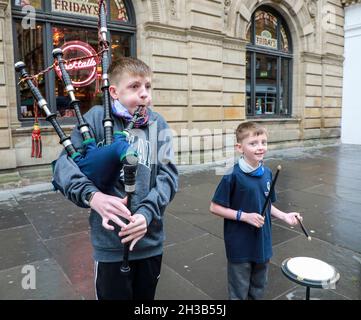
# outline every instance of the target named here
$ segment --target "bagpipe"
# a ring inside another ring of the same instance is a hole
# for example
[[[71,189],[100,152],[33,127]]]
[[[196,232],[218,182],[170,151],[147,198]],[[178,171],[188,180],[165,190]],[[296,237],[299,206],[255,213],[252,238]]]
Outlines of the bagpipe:
[[[60,144],[62,144],[68,156],[77,164],[79,168],[94,184],[100,191],[106,194],[112,194],[121,172],[122,168],[124,172],[124,181],[125,191],[128,197],[128,208],[131,208],[131,196],[135,189],[135,184],[138,161],[138,156],[135,150],[130,146],[130,131],[134,126],[136,122],[143,114],[143,110],[144,106],[139,106],[135,112],[131,120],[123,131],[114,131],[113,126],[114,122],[111,115],[111,97],[109,91],[110,84],[108,75],[109,59],[109,47],[106,10],[106,4],[104,0],[99,0],[99,20],[98,27],[99,45],[101,58],[102,82],[102,92],[104,112],[103,124],[104,132],[104,146],[98,147],[88,124],[83,117],[80,110],[80,101],[75,97],[75,93],[72,81],[65,67],[66,62],[63,58],[63,51],[59,48],[54,49],[52,53],[55,61],[54,66],[58,66],[60,70],[63,83],[70,99],[70,106],[74,109],[78,123],[78,127],[83,139],[83,146],[84,152],[80,153],[74,146],[70,137],[66,135],[57,120],[57,115],[51,112],[48,106],[48,102],[44,99],[40,91],[34,82],[35,77],[28,74],[24,62],[20,61],[15,64],[15,69],[20,75],[20,84],[26,83],[39,106],[44,112],[46,116],[46,120],[52,125],[60,139]],[[123,272],[129,272],[128,259],[128,255],[129,245],[126,244],[124,249]],[[56,189],[58,187],[53,183]]]

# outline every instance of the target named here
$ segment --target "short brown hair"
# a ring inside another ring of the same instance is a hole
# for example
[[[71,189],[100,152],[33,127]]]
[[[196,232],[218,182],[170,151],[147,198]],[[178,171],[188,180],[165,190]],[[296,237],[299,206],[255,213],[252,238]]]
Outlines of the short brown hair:
[[[110,84],[116,85],[118,81],[119,83],[120,78],[123,74],[127,73],[132,76],[152,77],[152,72],[150,68],[147,64],[140,60],[136,58],[130,57],[122,57],[112,62],[108,70]]]
[[[241,143],[244,139],[248,137],[252,134],[252,136],[258,136],[263,134],[267,135],[267,129],[258,124],[254,122],[243,122],[237,127],[236,132],[236,138],[238,143]]]

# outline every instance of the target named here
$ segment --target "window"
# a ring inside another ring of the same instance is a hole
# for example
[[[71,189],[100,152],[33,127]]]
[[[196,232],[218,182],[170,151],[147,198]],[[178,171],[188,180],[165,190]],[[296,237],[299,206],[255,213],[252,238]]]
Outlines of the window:
[[[272,9],[262,5],[253,15],[246,34],[246,39],[248,40],[246,58],[246,112],[248,117],[270,117],[291,116],[291,76],[292,62],[291,41],[287,27],[284,21],[280,15]]]
[[[13,0],[12,5],[15,61],[24,61],[29,74],[33,75],[38,73],[53,64],[52,50],[57,47],[62,47],[64,52],[64,59],[68,59],[92,54],[98,52],[98,0],[89,0],[85,3],[81,0]],[[116,59],[122,56],[130,56],[135,54],[135,37],[136,27],[133,9],[129,0],[107,0],[107,12],[108,26],[111,42],[110,54],[112,59]],[[101,103],[101,69],[97,60],[87,59],[84,64],[74,64],[68,71],[75,86],[76,98],[80,100],[82,113],[88,111],[93,105]],[[69,105],[70,101],[62,83],[56,72],[53,70],[37,78],[37,85],[48,102],[51,109],[64,122],[68,117],[74,123],[75,112]],[[18,91],[18,107],[20,120],[34,120],[33,98],[28,88],[22,86]],[[33,23],[23,23],[29,16],[29,8],[35,10],[36,14]],[[44,117],[42,113],[38,115]]]

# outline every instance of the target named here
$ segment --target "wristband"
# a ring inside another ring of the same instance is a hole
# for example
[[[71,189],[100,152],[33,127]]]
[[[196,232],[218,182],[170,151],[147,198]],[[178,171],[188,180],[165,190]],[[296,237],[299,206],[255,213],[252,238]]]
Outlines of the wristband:
[[[240,221],[242,213],[242,210],[241,209],[237,211],[236,218],[237,221]]]

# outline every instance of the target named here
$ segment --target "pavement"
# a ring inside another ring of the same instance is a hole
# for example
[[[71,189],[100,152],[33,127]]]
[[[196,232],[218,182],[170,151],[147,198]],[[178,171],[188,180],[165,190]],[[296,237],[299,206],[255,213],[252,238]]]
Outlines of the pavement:
[[[340,274],[340,279],[334,289],[311,289],[311,300],[361,300],[361,146],[351,145],[334,145],[320,148],[291,149],[278,152],[270,151],[265,163],[275,172],[277,165],[281,163],[282,167],[276,186],[278,200],[275,205],[282,210],[301,212],[306,227],[312,237],[312,241],[308,241],[299,226],[290,227],[277,219],[273,219],[273,256],[270,263],[269,281],[265,296],[266,300],[300,300],[305,298],[305,288],[288,279],[281,271],[281,264],[287,258],[304,256],[318,259],[335,267]],[[78,208],[60,194],[52,191],[49,181],[21,188],[0,191],[0,300],[21,299],[44,300],[95,300],[94,289],[92,252],[89,239],[88,210]],[[224,165],[214,165],[181,167],[179,191],[167,210],[165,216],[165,228],[166,236],[162,269],[156,296],[157,300],[227,300],[226,262],[223,238],[223,220],[209,213],[210,200],[221,177],[220,172]]]

